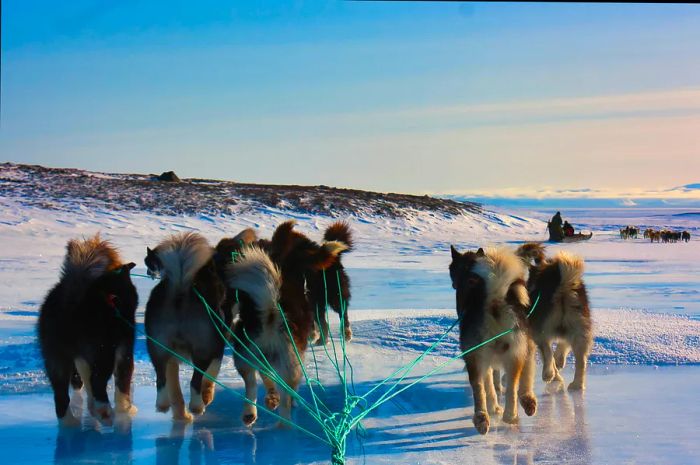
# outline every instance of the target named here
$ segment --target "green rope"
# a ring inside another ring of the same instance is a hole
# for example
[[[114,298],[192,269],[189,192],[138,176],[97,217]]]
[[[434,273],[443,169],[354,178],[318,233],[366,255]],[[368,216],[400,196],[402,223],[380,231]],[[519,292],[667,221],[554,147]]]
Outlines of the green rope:
[[[361,421],[379,407],[413,386],[432,376],[454,361],[514,331],[515,326],[465,350],[441,363],[427,373],[405,386],[399,387],[408,374],[443,341],[460,321],[459,318],[427,349],[420,354],[412,361],[396,370],[363,395],[359,396],[355,394],[354,379],[354,370],[348,356],[345,335],[346,304],[343,300],[339,269],[337,275],[338,292],[340,305],[340,351],[342,355],[342,370],[332,330],[328,332],[333,350],[333,357],[324,343],[324,348],[327,358],[335,370],[343,389],[344,401],[342,411],[335,413],[331,412],[314,390],[315,385],[326,391],[318,375],[318,362],[313,346],[311,347],[316,371],[316,379],[309,376],[295,342],[289,325],[281,305],[277,302],[277,307],[296,357],[309,389],[313,405],[311,405],[283,380],[274,369],[258,345],[244,332],[249,344],[258,351],[259,356],[232,331],[195,288],[193,290],[203,304],[217,332],[229,348],[246,363],[274,382],[297,400],[299,404],[319,425],[326,439],[321,437],[290,421],[251,400],[218,381],[203,370],[198,368],[188,360],[136,328],[115,309],[121,318],[140,333],[186,364],[201,373],[208,379],[283,422],[315,438],[331,447],[331,460],[333,465],[343,465],[345,461],[347,437],[352,430],[363,430]],[[221,327],[225,328],[248,353],[250,357],[245,356],[235,349],[222,332]],[[381,387],[390,381],[394,383],[377,399],[367,406],[367,398]],[[323,276],[326,316],[328,307],[328,285],[324,269]],[[316,317],[322,339],[326,340],[319,310],[317,305]],[[539,294],[526,317],[530,317],[539,303]],[[348,388],[347,377],[348,366],[350,370],[352,389]],[[235,254],[244,255],[233,251],[231,259],[235,262]],[[361,411],[353,416],[354,410],[359,407]],[[152,277],[133,273],[132,276]]]
[[[234,348],[215,323],[215,328],[230,349],[247,364],[275,382],[279,386],[298,401],[305,409],[309,410],[309,413],[313,413],[311,407],[307,404],[305,399],[302,397],[281,378],[264,355],[259,346],[252,341],[246,333],[246,336],[250,343],[257,349],[260,354],[261,358],[255,355],[252,351],[231,329],[226,326],[224,321],[209,305],[204,297],[194,288],[192,288],[205,307],[212,321],[215,317],[219,322],[236,340],[243,348],[247,350],[256,363],[251,362],[248,358]],[[316,417],[312,414],[315,420],[322,422],[320,416]]]
[[[223,384],[210,374],[194,365],[191,361],[165,345],[145,332],[139,329],[122,315],[118,308],[114,306],[116,316],[141,335],[158,346],[183,363],[187,365],[201,374],[210,381],[227,390],[248,403],[267,413],[281,421],[318,440],[332,447],[330,443],[314,433],[288,420],[263,406],[252,401],[232,388]]]

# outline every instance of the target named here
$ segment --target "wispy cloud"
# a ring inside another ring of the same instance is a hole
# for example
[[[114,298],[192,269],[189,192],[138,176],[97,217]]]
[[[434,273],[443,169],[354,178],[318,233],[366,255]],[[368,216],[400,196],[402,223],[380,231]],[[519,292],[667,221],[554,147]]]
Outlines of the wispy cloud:
[[[635,206],[635,200],[651,199],[666,200],[700,200],[700,188],[692,184],[683,186],[666,189],[621,189],[599,188],[561,189],[551,187],[529,188],[510,188],[490,190],[479,190],[443,192],[440,194],[472,198],[504,198],[516,199],[520,198],[535,199],[621,199],[625,206]]]

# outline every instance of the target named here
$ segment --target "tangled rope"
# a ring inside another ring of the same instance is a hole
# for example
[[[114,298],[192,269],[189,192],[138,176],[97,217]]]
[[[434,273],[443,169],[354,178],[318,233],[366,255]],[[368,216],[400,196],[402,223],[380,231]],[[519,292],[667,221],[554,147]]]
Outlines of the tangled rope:
[[[316,422],[323,433],[323,437],[283,417],[262,405],[252,401],[231,387],[227,386],[196,366],[189,360],[142,331],[123,318],[115,305],[116,314],[140,334],[204,376],[212,382],[289,426],[329,446],[331,450],[331,464],[336,465],[345,465],[347,438],[352,431],[364,432],[361,421],[374,410],[420,382],[436,374],[452,362],[514,331],[515,327],[506,330],[449,358],[407,385],[400,387],[404,379],[444,340],[460,321],[456,320],[434,343],[410,362],[402,366],[362,395],[357,395],[354,383],[354,369],[348,357],[344,332],[346,305],[342,297],[339,272],[336,272],[340,301],[340,321],[339,340],[337,345],[332,332],[328,334],[332,351],[324,343],[323,348],[339,380],[343,393],[343,407],[335,413],[323,401],[318,392],[327,390],[319,378],[318,361],[313,344],[310,344],[316,377],[310,377],[294,341],[291,330],[282,307],[278,303],[277,307],[306,382],[311,402],[307,400],[285,382],[269,362],[258,345],[244,332],[247,344],[227,326],[221,317],[208,303],[195,287],[193,291],[202,303],[219,335],[236,356],[274,382],[296,400],[297,404]],[[322,340],[326,341],[318,307],[316,317]],[[370,401],[370,397],[388,382],[389,386],[376,400]],[[328,307],[328,288],[325,271],[323,271],[325,306]],[[539,294],[528,312],[527,319],[532,315],[540,299]],[[242,347],[243,351],[237,350],[221,328]],[[151,278],[147,275],[131,273],[132,276]],[[348,370],[351,376],[348,384]]]

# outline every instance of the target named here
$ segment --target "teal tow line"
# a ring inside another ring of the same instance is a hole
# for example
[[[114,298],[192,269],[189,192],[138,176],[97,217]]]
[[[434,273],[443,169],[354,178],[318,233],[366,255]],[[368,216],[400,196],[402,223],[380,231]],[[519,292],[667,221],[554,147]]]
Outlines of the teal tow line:
[[[324,438],[250,400],[230,387],[223,384],[187,359],[137,328],[124,318],[115,307],[118,316],[138,332],[182,362],[196,370],[208,379],[282,422],[331,447],[331,464],[341,465],[345,463],[347,437],[352,430],[363,431],[361,421],[371,412],[413,386],[434,375],[452,362],[514,331],[515,327],[506,330],[448,359],[414,381],[402,387],[399,386],[409,373],[446,338],[458,323],[458,319],[428,348],[410,362],[396,370],[363,395],[356,395],[354,384],[354,369],[348,357],[344,334],[347,306],[342,297],[339,271],[337,277],[340,306],[339,348],[337,348],[333,333],[329,332],[332,354],[324,343],[323,348],[342,386],[344,398],[343,406],[340,412],[333,412],[323,401],[314,386],[325,392],[325,388],[319,379],[318,362],[312,340],[310,344],[316,377],[309,376],[302,357],[297,348],[284,311],[281,306],[277,305],[287,335],[294,350],[295,357],[304,375],[311,399],[311,404],[284,381],[275,370],[258,345],[245,333],[246,341],[240,339],[209,304],[197,289],[192,289],[202,303],[219,335],[236,356],[274,382],[297,401],[297,402],[321,428]],[[386,383],[392,383],[375,401],[369,403],[368,398]],[[225,328],[226,332],[245,350],[246,355],[236,349],[220,328]],[[328,309],[328,289],[325,270],[323,273],[325,305]],[[325,336],[318,308],[316,308],[316,319],[323,341]],[[527,318],[532,315],[539,302],[539,294],[528,313]],[[132,276],[151,278],[147,275],[131,273]],[[236,260],[236,255],[243,253],[234,252],[231,259]],[[348,384],[348,368],[350,375],[350,384]],[[239,293],[236,289],[236,302]]]

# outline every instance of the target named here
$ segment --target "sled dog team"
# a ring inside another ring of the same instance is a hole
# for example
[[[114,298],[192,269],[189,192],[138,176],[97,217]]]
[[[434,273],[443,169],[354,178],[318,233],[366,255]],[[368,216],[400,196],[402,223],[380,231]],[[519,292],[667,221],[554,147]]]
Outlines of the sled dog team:
[[[348,223],[338,221],[327,228],[320,243],[295,230],[293,220],[280,224],[269,239],[259,238],[251,228],[212,247],[204,237],[193,232],[172,235],[147,252],[145,262],[149,276],[161,279],[151,292],[144,312],[148,352],[156,373],[156,409],[164,413],[171,409],[174,420],[190,421],[212,402],[225,347],[223,335],[234,344],[234,365],[244,381],[246,398],[241,421],[249,427],[257,420],[257,381],[260,376],[266,389],[264,405],[286,419],[291,417],[292,397],[270,377],[249,364],[255,353],[269,361],[270,367],[290,388],[297,390],[303,373],[296,354],[303,358],[309,343],[325,344],[329,333],[326,303],[341,316],[346,341],[353,336],[346,309],[351,297],[349,278],[342,265],[342,255],[353,248],[353,239]],[[512,331],[463,357],[474,397],[474,425],[482,435],[488,431],[492,416],[503,414],[504,423],[518,422],[518,401],[528,416],[536,413],[537,401],[533,391],[536,346],[543,361],[542,378],[547,382],[564,383],[559,371],[565,364],[569,351],[573,351],[576,362],[575,376],[569,390],[585,389],[586,364],[592,343],[590,311],[583,279],[583,260],[565,252],[546,258],[542,245],[530,243],[516,249],[496,248],[459,253],[453,246],[449,270],[456,297],[462,351],[503,332]],[[133,414],[137,411],[130,398],[138,295],[129,275],[135,263],[124,263],[113,245],[97,236],[68,242],[60,280],[49,293],[41,307],[37,330],[46,372],[53,389],[56,413],[60,424],[68,426],[81,424],[69,407],[69,389],[86,389],[89,413],[107,426],[112,424],[115,412]],[[189,403],[186,407],[179,379],[179,359],[174,353],[189,360],[195,367],[190,383]],[[107,396],[107,383],[113,375],[115,380],[114,411]],[[503,378],[505,385],[505,407],[499,406]]]

